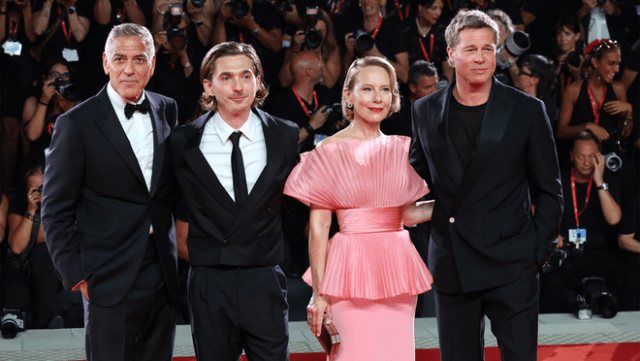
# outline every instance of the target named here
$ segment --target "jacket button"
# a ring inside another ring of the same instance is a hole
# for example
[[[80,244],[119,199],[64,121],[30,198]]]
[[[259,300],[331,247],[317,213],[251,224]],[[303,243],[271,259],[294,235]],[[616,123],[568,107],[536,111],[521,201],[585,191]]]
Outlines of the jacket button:
[[[450,217],[449,220],[450,223],[455,223],[455,218],[454,217]]]
[[[222,243],[223,248],[228,248],[229,246],[229,242],[226,240],[225,239]]]

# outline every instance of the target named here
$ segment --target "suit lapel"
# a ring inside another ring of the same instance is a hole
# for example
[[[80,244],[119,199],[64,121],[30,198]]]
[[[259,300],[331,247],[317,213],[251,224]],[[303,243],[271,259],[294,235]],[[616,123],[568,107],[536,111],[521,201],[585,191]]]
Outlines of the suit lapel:
[[[120,156],[127,165],[144,186],[147,189],[140,166],[129,141],[119,121],[107,94],[106,85],[97,96],[99,101],[98,105],[96,121],[97,125]]]
[[[169,136],[171,130],[170,127],[165,120],[164,111],[164,106],[160,106],[147,91],[147,96],[150,102],[150,114],[154,135],[154,150],[152,170],[151,191],[151,195],[153,195],[157,187],[163,165],[165,153],[166,138]]]
[[[211,117],[212,113],[210,112],[191,123],[189,126],[194,128],[195,132],[189,136],[184,146],[183,154],[186,161],[192,170],[194,174],[215,199],[231,213],[235,214],[239,211],[236,204],[227,192],[220,182],[200,149],[204,128],[206,123]]]
[[[267,118],[263,112],[259,109],[255,111],[261,120],[267,152],[267,163],[239,212],[238,213],[233,224],[229,230],[228,235],[232,234],[244,221],[247,216],[260,199],[265,195],[272,182],[277,174],[281,164],[284,153],[282,145],[283,140],[274,129],[274,125],[270,124],[271,120]]]
[[[476,150],[460,184],[454,206],[454,212],[458,209],[477,181],[497,147],[501,141],[510,119],[515,103],[505,92],[503,86],[494,80],[484,116],[480,132],[476,144]]]
[[[430,133],[434,136],[440,159],[439,164],[442,164],[448,173],[456,187],[459,185],[464,175],[464,169],[460,160],[457,152],[449,134],[449,107],[452,88],[451,84],[441,97],[431,100],[440,104],[434,104],[433,109],[438,109],[439,111],[431,116],[428,121],[433,122],[433,126]]]

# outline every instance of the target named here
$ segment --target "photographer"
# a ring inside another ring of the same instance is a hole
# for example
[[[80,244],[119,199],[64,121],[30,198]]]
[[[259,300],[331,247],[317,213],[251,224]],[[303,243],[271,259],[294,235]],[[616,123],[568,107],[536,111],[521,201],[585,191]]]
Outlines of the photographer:
[[[249,44],[256,50],[264,70],[264,81],[273,88],[277,83],[277,77],[280,67],[280,58],[278,54],[282,47],[282,20],[275,7],[270,1],[239,0],[224,0],[215,18],[213,38],[213,46],[228,41]]]
[[[376,56],[388,60],[395,69],[398,78],[402,83],[406,83],[408,78],[409,62],[408,48],[404,37],[400,25],[389,20],[384,19],[382,15],[381,10],[385,3],[385,0],[360,0],[361,22],[353,22],[345,25],[346,34],[343,36],[346,51],[343,60],[343,69],[346,71],[356,57]]]
[[[541,312],[565,312],[567,305],[561,303],[561,295],[567,289],[580,292],[581,282],[586,277],[603,277],[607,285],[619,299],[619,310],[624,311],[634,309],[633,301],[623,295],[627,292],[634,295],[638,290],[637,278],[630,267],[609,254],[608,250],[615,238],[613,226],[619,223],[622,215],[620,204],[621,200],[619,184],[615,176],[609,172],[605,172],[605,160],[600,151],[600,142],[596,136],[588,132],[580,132],[574,137],[570,156],[573,166],[560,172],[563,186],[563,194],[567,195],[566,205],[563,212],[558,240],[558,247],[568,250],[568,256],[564,266],[557,272],[545,275],[541,281]]]
[[[29,53],[37,38],[33,30],[32,11],[29,0],[0,0],[0,41],[3,46],[0,57],[1,96],[0,101],[1,130],[0,151],[1,156],[0,163],[0,181],[3,190],[11,186],[19,152],[20,136],[20,120],[24,101],[30,94],[31,84],[24,79],[32,79],[36,72],[35,64]]]
[[[281,68],[278,77],[281,86],[286,87],[292,84],[293,80],[293,76],[290,70],[291,59],[301,51],[306,49],[313,50],[322,58],[323,62],[321,83],[329,88],[333,88],[336,84],[341,74],[342,61],[334,33],[333,23],[328,13],[321,9],[315,8],[309,8],[303,20],[301,30],[297,30],[292,37],[291,46],[287,48]],[[293,10],[297,6],[292,6]],[[310,34],[307,39],[307,34]]]
[[[545,104],[546,111],[553,129],[555,130],[558,116],[558,106],[552,93],[554,87],[555,73],[555,66],[551,60],[539,54],[526,54],[519,58],[515,65],[515,71],[512,72],[514,86],[520,90],[543,101]]]
[[[199,80],[199,71],[202,60],[207,50],[200,44],[189,26],[189,16],[182,11],[182,6],[172,6],[169,11],[164,15],[163,30],[155,33],[154,38],[156,53],[156,66],[153,77],[149,81],[148,89],[174,99],[178,105],[179,124],[184,124],[189,120],[194,119],[194,114],[198,106],[198,100],[203,90]]]
[[[586,80],[575,81],[567,86],[563,95],[559,115],[556,137],[560,139],[570,139],[580,132],[589,131],[595,135],[601,143],[605,154],[617,151],[619,141],[628,136],[632,128],[622,129],[623,122],[631,119],[632,105],[627,102],[626,91],[621,83],[613,80],[615,75],[619,72],[621,59],[620,46],[614,41],[606,39],[591,42],[585,51],[589,58],[585,65],[589,67],[590,75]],[[559,158],[563,157],[561,146],[559,151]],[[565,150],[564,159],[560,159],[561,165],[566,158]]]
[[[12,251],[16,256],[20,256],[23,252],[29,252],[26,256],[30,273],[29,277],[35,300],[35,328],[64,328],[63,312],[57,297],[58,292],[62,286],[55,274],[50,256],[46,246],[43,229],[40,223],[40,208],[42,195],[43,173],[43,168],[39,166],[29,169],[25,177],[26,189],[26,195],[17,198],[11,203],[9,219],[9,236],[8,243]],[[35,242],[29,250],[29,245],[35,237]],[[37,236],[31,233],[37,231]],[[37,223],[37,229],[33,226]]]
[[[164,19],[167,13],[170,12],[172,7],[180,6],[188,16],[189,21],[188,25],[190,33],[197,35],[198,42],[204,47],[208,49],[212,45],[212,33],[214,25],[214,20],[216,13],[216,3],[212,0],[153,0],[153,23],[151,28],[154,35],[164,30]]]
[[[22,119],[25,132],[31,144],[28,162],[29,166],[44,165],[46,150],[49,146],[55,122],[58,116],[64,113],[79,103],[77,91],[73,92],[73,79],[71,69],[68,62],[62,58],[48,63],[43,66],[35,86],[35,95],[28,98],[24,105]]]
[[[67,0],[39,0],[35,2],[34,9],[33,24],[35,33],[42,39],[46,39],[48,34],[53,33],[52,37],[43,46],[40,58],[45,61],[58,58],[62,56],[69,62],[74,62],[78,65],[82,64],[78,55],[79,44],[84,41],[90,29],[91,6],[87,1]]]

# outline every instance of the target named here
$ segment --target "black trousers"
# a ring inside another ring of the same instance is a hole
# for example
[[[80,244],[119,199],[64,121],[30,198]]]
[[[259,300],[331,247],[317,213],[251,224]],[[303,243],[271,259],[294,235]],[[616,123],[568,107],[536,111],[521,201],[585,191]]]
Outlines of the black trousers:
[[[88,361],[96,361],[100,360],[111,361],[115,360],[138,361],[142,360],[157,361],[172,361],[176,322],[176,307],[170,299],[157,253],[154,239],[151,235],[142,265],[130,290],[120,302],[110,307],[100,307],[83,297],[83,302],[85,313],[85,346]]]
[[[441,359],[443,361],[484,361],[484,319],[485,315],[490,319],[492,332],[497,338],[503,361],[535,361],[537,356],[538,316],[538,301],[539,293],[537,268],[532,264],[531,272],[511,283],[492,289],[460,294],[447,294],[436,291],[435,296]]]
[[[287,282],[286,277],[279,266],[247,267],[223,266],[191,267],[189,275],[189,306],[193,340],[197,359],[201,361],[237,361],[244,349],[249,361],[261,360],[268,361],[285,361],[289,359],[288,340],[289,336],[288,325]]]

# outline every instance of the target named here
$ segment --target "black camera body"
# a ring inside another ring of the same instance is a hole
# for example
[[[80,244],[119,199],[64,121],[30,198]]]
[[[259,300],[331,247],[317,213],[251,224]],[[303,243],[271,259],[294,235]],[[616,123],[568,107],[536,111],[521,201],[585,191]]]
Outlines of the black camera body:
[[[364,30],[358,30],[354,35],[350,36],[356,39],[356,48],[361,52],[366,52],[372,49],[374,45],[374,40],[372,36],[368,31]]]
[[[283,14],[287,12],[293,11],[293,7],[295,4],[295,0],[275,0],[274,5],[275,8],[278,13],[282,15]]]
[[[251,8],[246,0],[232,0],[225,6],[229,6],[232,8],[232,12],[234,16],[239,18],[245,16],[250,12]]]
[[[68,80],[63,77],[57,77],[49,86],[54,86],[57,91],[67,100],[71,102],[79,101],[80,97],[77,87]]]
[[[171,46],[174,50],[179,51],[183,50],[187,46],[187,41],[186,34],[184,29],[180,29],[179,26],[182,21],[183,13],[183,4],[171,4],[169,10],[165,14],[164,25],[168,41]],[[174,10],[173,8],[180,8]]]
[[[601,277],[586,277],[581,280],[581,292],[577,292],[573,290],[566,290],[563,300],[568,307],[570,312],[580,319],[591,319],[593,315],[601,315],[601,317],[607,319],[615,317],[618,311],[618,302],[617,298],[609,289],[606,285],[605,279]]]
[[[2,309],[2,312],[0,316],[0,333],[4,339],[14,339],[18,332],[22,332],[25,331],[24,322],[26,316],[25,312],[21,311],[18,309]]]
[[[306,33],[304,33],[305,37],[305,45],[307,48],[312,50],[317,48],[321,46],[323,41],[323,36],[322,31],[318,30],[314,27],[310,27]]]

